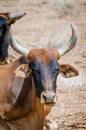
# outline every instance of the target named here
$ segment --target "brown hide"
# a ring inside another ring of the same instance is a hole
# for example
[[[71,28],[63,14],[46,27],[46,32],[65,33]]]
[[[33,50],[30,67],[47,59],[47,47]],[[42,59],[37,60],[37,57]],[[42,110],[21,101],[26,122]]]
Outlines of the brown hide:
[[[32,49],[29,55],[27,56],[29,60],[32,60],[36,58],[37,57],[44,62],[44,63],[49,64],[51,60],[51,57],[54,56],[53,59],[54,57],[57,61],[60,57],[60,56],[58,52],[57,51],[57,50],[50,48],[52,49],[43,48],[45,49],[41,48],[43,49]]]
[[[13,128],[17,127],[18,128],[21,130],[42,130],[44,125],[45,115],[44,107],[40,102],[40,101],[37,97],[35,91],[33,86],[32,88],[32,85],[31,78],[27,79],[29,80],[29,87],[28,85],[24,86],[26,85],[23,86],[19,96],[16,102],[10,111],[5,113],[5,118],[9,124],[10,127]]]
[[[14,72],[17,67],[21,64],[19,60],[17,60],[17,61],[8,65],[1,65],[0,68],[0,116],[4,118],[4,112],[9,111],[13,105],[16,101],[16,99],[20,90],[22,89],[20,88],[18,88],[22,86],[22,84],[23,80],[21,78],[17,78],[14,76]],[[22,59],[21,57],[20,59]]]
[[[0,130],[10,130],[9,126],[7,124],[4,119],[3,120],[0,116]]]
[[[0,115],[3,119],[7,120],[8,124],[11,128],[12,130],[16,128],[16,127],[20,129],[21,130],[42,130],[44,123],[44,110],[42,105],[40,105],[40,101],[39,100],[36,96],[34,89],[33,88],[31,92],[31,90],[30,83],[28,88],[26,87],[24,87],[22,88],[23,85],[23,83],[21,83],[23,79],[14,76],[14,72],[16,69],[21,63],[18,59],[15,63],[12,63],[8,65],[0,66],[0,99]],[[24,98],[24,91],[26,96],[26,91],[29,92],[26,106],[25,105],[22,98]],[[0,130],[8,130],[1,122],[0,126]],[[15,119],[15,121],[12,120],[13,118],[20,118],[17,120]],[[19,99],[20,104],[17,104],[18,102]],[[18,98],[17,102],[16,103],[16,98]],[[16,90],[19,88],[20,86],[20,89],[18,90]],[[18,95],[19,93],[20,92],[21,92],[20,95]],[[30,81],[31,83],[31,78]],[[14,87],[13,85],[14,82]],[[19,83],[20,81],[20,85]],[[20,90],[22,89],[22,91]],[[20,91],[18,92],[16,91]],[[29,115],[28,113],[29,111]]]

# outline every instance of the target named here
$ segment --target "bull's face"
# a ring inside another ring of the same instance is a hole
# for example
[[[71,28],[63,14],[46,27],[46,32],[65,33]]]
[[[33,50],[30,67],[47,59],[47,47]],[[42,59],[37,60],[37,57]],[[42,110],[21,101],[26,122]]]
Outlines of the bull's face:
[[[60,73],[66,78],[72,77],[78,75],[78,71],[74,68],[71,66],[66,64],[62,65],[59,65],[58,61],[59,57],[59,56],[58,52],[54,49],[33,49],[35,50],[31,50],[30,54],[27,56],[29,57],[27,57],[30,62],[29,63],[25,65],[21,65],[17,70],[16,72],[16,76],[27,78],[25,77],[28,77],[31,73],[32,77],[32,84],[34,85],[32,85],[35,89],[36,94],[37,96],[41,101],[41,103],[47,104],[51,104],[51,105],[55,103],[56,101],[56,88],[57,88],[56,84],[56,80],[59,73]]]
[[[67,78],[73,76],[77,74],[77,72],[73,67],[72,70],[74,71],[71,71],[71,66],[70,68],[67,64],[66,66],[64,65],[59,65],[58,61],[59,57],[59,55],[55,49],[38,49],[36,50],[32,50],[30,54],[29,55],[30,65],[29,63],[30,67],[31,71],[32,69],[32,74],[34,85],[36,92],[37,96],[41,99],[41,103],[50,104],[54,104],[56,101],[56,88],[57,88],[56,84],[56,80],[59,73],[62,72],[65,78],[66,76]]]
[[[41,99],[41,103],[47,103],[45,104],[55,103],[56,101],[56,87],[57,89],[56,84],[57,75],[59,74],[59,65],[57,59],[57,58],[51,51],[53,50],[43,49],[39,49],[41,50],[36,50],[31,52],[30,55],[31,56],[30,67],[32,71],[32,74],[35,86],[37,96]]]

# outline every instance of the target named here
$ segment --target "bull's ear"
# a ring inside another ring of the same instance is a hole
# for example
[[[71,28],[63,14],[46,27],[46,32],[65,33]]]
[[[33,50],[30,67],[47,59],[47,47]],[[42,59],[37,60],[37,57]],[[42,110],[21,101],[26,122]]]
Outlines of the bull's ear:
[[[68,78],[76,76],[80,75],[79,74],[79,72],[73,67],[67,64],[62,64],[64,65],[60,65],[60,73],[61,73],[63,77]]]
[[[31,72],[31,69],[30,69],[28,64],[23,64],[19,66],[14,72],[15,76],[23,78],[25,78],[29,76]]]

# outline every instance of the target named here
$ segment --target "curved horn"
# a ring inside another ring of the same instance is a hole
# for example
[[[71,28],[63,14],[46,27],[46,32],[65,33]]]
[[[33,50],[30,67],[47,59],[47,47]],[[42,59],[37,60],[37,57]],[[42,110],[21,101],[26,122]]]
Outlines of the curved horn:
[[[9,36],[10,44],[13,49],[18,53],[26,56],[29,54],[29,49],[26,48],[21,46],[19,43],[19,41],[13,36],[12,31],[10,28]]]
[[[7,14],[8,20],[9,18],[8,24],[12,24],[16,21],[23,17],[25,15],[26,15],[25,11],[24,13],[14,13],[16,14],[7,13]]]
[[[25,15],[26,15],[25,11],[24,13],[18,13],[12,14],[8,14],[9,19],[14,19],[14,18],[18,20],[19,19],[23,17]]]
[[[9,12],[5,12],[7,13],[0,13],[0,15],[3,15],[7,17],[10,21],[14,19],[17,20],[21,18],[25,15],[26,15],[25,11],[24,13],[16,13],[12,14]]]
[[[75,45],[77,41],[77,36],[75,31],[73,25],[71,25],[72,31],[72,35],[68,43],[65,45],[59,48],[58,47],[58,51],[60,55],[61,56],[65,54],[71,50]]]

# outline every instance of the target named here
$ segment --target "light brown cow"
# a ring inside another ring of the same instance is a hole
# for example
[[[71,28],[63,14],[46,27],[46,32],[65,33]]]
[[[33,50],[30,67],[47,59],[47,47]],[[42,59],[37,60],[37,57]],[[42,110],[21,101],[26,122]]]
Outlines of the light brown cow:
[[[0,81],[0,107],[4,109],[0,109],[0,114],[2,122],[1,125],[6,130],[43,130],[43,127],[45,123],[45,118],[46,116],[49,112],[51,108],[56,102],[56,87],[57,89],[56,83],[57,77],[60,72],[65,78],[73,77],[78,75],[78,71],[76,69],[71,66],[67,64],[60,65],[58,62],[60,56],[66,53],[71,49],[72,49],[75,44],[77,39],[76,34],[73,27],[72,28],[72,36],[71,38],[64,48],[63,47],[57,50],[53,49],[54,48],[49,49],[45,48],[39,49],[33,49],[29,52],[28,53],[27,57],[21,57],[16,61],[15,62],[8,65],[2,66],[0,66],[0,74],[1,72]],[[22,50],[19,49],[21,48],[16,42],[16,44],[15,48],[22,54]],[[16,40],[15,41],[13,37],[11,33],[10,36],[11,44],[14,44]],[[27,53],[25,50],[25,55]],[[17,48],[17,46],[20,47],[20,48]],[[23,53],[24,55],[24,50]]]

